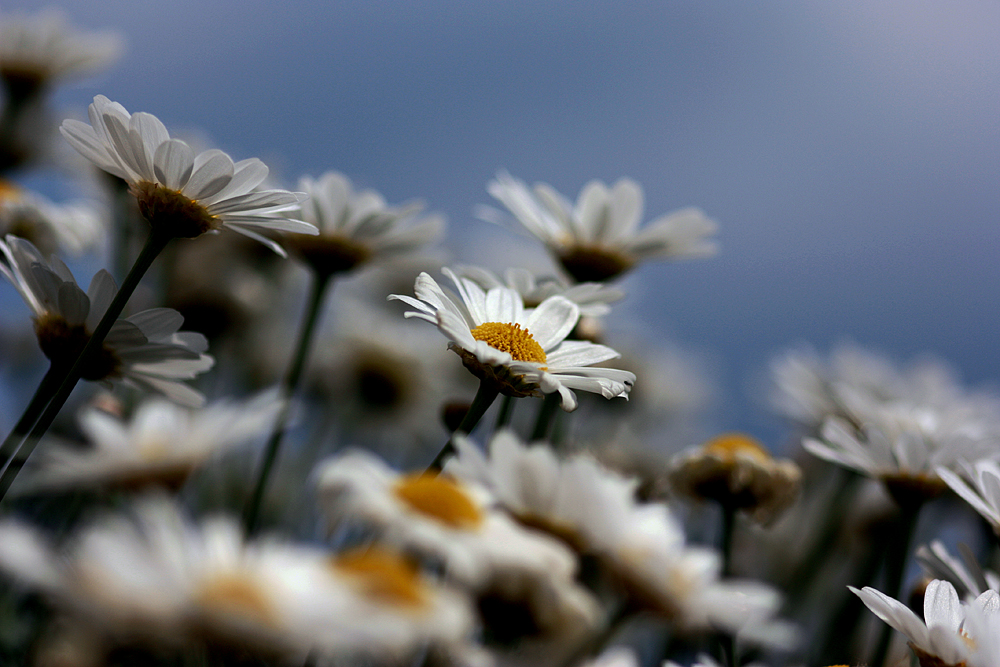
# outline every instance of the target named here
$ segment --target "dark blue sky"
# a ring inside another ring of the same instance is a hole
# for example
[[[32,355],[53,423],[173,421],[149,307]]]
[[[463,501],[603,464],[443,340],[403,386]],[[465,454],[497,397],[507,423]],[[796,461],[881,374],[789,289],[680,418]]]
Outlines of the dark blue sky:
[[[721,254],[714,259],[644,266],[625,283],[631,297],[615,312],[662,328],[683,345],[710,351],[721,360],[728,427],[765,429],[767,419],[752,408],[744,389],[774,351],[807,340],[824,350],[845,336],[905,359],[927,350],[955,362],[970,383],[995,382],[1000,376],[997,300],[1000,292],[1000,5],[987,0],[950,2],[790,0],[786,2],[573,2],[439,0],[423,2],[137,2],[74,0],[60,4],[80,25],[117,28],[128,38],[127,56],[110,71],[60,92],[59,103],[83,107],[96,92],[158,116],[171,128],[200,127],[236,158],[260,156],[291,184],[302,174],[337,169],[395,201],[419,197],[448,215],[456,259],[502,267],[493,244],[510,243],[534,266],[544,259],[532,242],[474,219],[473,206],[490,202],[484,186],[499,167],[527,181],[545,180],[573,198],[587,180],[633,177],[646,188],[647,218],[687,205],[698,205],[720,223]],[[46,5],[6,1],[5,11]]]

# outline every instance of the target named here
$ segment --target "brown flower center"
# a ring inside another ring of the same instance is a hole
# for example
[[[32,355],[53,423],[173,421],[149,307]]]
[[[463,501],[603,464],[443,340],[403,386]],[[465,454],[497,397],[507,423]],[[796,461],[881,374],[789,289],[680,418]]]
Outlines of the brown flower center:
[[[90,338],[90,334],[83,325],[69,325],[63,317],[49,313],[38,318],[35,323],[35,330],[39,345],[43,352],[50,360],[53,366],[69,369],[83,350]],[[111,349],[103,344],[85,365],[80,378],[90,381],[102,380],[117,373],[120,361]]]
[[[349,271],[371,258],[371,250],[366,246],[346,237],[322,234],[315,236],[300,234],[291,234],[283,239],[283,243],[302,257],[318,274],[331,275]]]
[[[634,263],[632,259],[613,249],[597,246],[573,246],[558,251],[558,259],[568,273],[578,282],[603,282],[611,279],[630,269]]]
[[[485,342],[492,347],[501,351],[509,353],[515,361],[546,363],[546,354],[541,346],[526,329],[522,329],[519,324],[488,322],[482,324],[471,330],[474,339]]]
[[[173,238],[193,238],[216,228],[221,224],[217,217],[209,213],[205,206],[187,197],[179,191],[169,189],[161,185],[143,180],[132,187],[131,192],[136,197],[140,211],[153,228],[161,230]]]
[[[396,496],[412,509],[452,528],[463,529],[473,529],[479,526],[483,520],[482,514],[474,501],[458,483],[444,476],[425,473],[403,475],[396,483],[393,490]]]
[[[207,582],[198,593],[197,598],[201,606],[213,613],[255,622],[265,626],[271,626],[275,624],[276,613],[259,587],[244,577],[231,573],[219,576]]]

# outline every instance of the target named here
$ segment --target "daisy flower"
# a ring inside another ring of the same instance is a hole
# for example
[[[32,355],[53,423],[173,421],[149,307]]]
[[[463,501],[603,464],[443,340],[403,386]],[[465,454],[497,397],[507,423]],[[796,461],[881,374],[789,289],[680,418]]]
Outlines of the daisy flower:
[[[30,241],[45,252],[51,253],[61,248],[76,254],[97,246],[104,233],[104,225],[97,211],[85,205],[79,204],[58,205],[39,194],[25,190],[11,182],[0,179],[0,236],[11,234]]]
[[[158,495],[140,500],[130,515],[109,515],[79,531],[64,549],[56,550],[37,531],[10,520],[0,524],[0,568],[42,592],[70,616],[105,637],[109,648],[119,644],[142,644],[177,651],[190,646],[229,646],[258,658],[302,663],[308,655],[351,657],[366,655],[400,660],[427,647],[449,647],[463,643],[472,626],[472,614],[464,598],[427,580],[410,564],[391,552],[375,549],[330,555],[313,547],[269,540],[246,541],[236,521],[219,516],[193,525],[176,504]]]
[[[916,552],[916,557],[922,568],[931,578],[945,580],[954,585],[962,598],[972,595],[974,598],[989,589],[1000,590],[1000,576],[989,570],[984,571],[968,551],[963,553],[964,563],[950,554],[942,542],[936,540],[927,545],[921,545]]]
[[[488,186],[489,193],[503,204],[521,225],[545,244],[576,282],[604,281],[615,277],[648,259],[698,257],[714,254],[717,246],[708,238],[716,232],[717,225],[696,208],[686,208],[658,218],[641,229],[639,224],[643,214],[643,189],[631,179],[621,179],[610,188],[600,181],[591,181],[582,189],[575,206],[547,184],[539,183],[531,190],[522,182],[502,172]],[[488,221],[500,221],[502,217],[490,208],[480,213]]]
[[[457,276],[475,281],[482,289],[487,290],[501,286],[516,290],[521,296],[526,307],[536,307],[548,297],[557,295],[567,298],[579,307],[581,317],[602,317],[611,312],[610,304],[621,299],[626,295],[623,291],[595,282],[581,283],[572,285],[559,276],[538,277],[528,269],[510,268],[505,271],[502,279],[491,271],[476,266],[464,266],[453,269]]]
[[[790,641],[789,632],[771,619],[780,602],[776,592],[766,585],[746,581],[720,581],[721,560],[714,550],[687,546],[681,525],[665,504],[635,502],[637,480],[617,475],[584,454],[561,461],[547,445],[525,446],[510,431],[502,431],[491,440],[487,458],[465,437],[455,438],[458,455],[448,461],[443,470],[459,479],[483,485],[493,493],[499,503],[525,524],[560,537],[579,551],[598,556],[612,574],[626,586],[636,604],[667,616],[679,630],[700,631],[712,628],[764,637],[766,642],[781,644]]]
[[[976,635],[969,636],[964,623],[969,607],[976,607],[980,612],[995,614],[1000,607],[1000,594],[993,590],[986,591],[970,603],[962,603],[954,587],[948,581],[934,580],[927,586],[924,596],[924,619],[920,618],[904,604],[870,587],[866,587],[861,590],[849,587],[875,615],[908,638],[910,646],[922,665],[953,665],[966,664],[978,639]]]
[[[114,280],[107,271],[101,270],[93,278],[87,292],[80,289],[67,266],[54,255],[47,261],[30,242],[8,235],[5,242],[0,241],[0,249],[7,262],[0,262],[0,270],[18,291],[33,313],[35,333],[40,347],[53,365],[70,367],[80,354],[117,291]],[[213,357],[204,354],[208,344],[201,334],[178,331],[184,319],[172,309],[159,308],[143,311],[114,323],[100,350],[83,370],[82,378],[91,381],[118,381],[149,391],[161,393],[175,401],[190,405],[202,405],[204,396],[181,382],[207,370],[214,364]]]
[[[921,405],[904,402],[870,405],[858,400],[850,411],[856,416],[858,427],[838,417],[829,417],[822,427],[819,439],[807,438],[803,440],[803,447],[814,455],[882,481],[898,502],[932,498],[946,488],[938,471],[942,468],[955,469],[964,460],[976,460],[989,456],[996,450],[997,425],[992,418],[984,417],[976,407],[959,404],[944,406]]]
[[[93,447],[89,449],[66,446],[54,446],[46,449],[36,473],[22,483],[21,492],[79,487],[120,488],[136,489],[151,485],[178,487],[199,467],[209,459],[268,432],[281,404],[275,392],[268,392],[246,401],[219,400],[197,411],[159,399],[150,399],[140,405],[130,420],[125,421],[96,407],[87,408],[79,417],[79,426]]]
[[[599,393],[606,398],[628,395],[636,376],[632,372],[591,366],[596,363],[618,357],[618,353],[608,347],[584,341],[565,340],[579,319],[579,306],[561,296],[551,296],[534,308],[525,308],[521,297],[515,290],[500,286],[485,291],[470,279],[457,277],[451,270],[443,269],[458,289],[458,294],[441,288],[426,272],[418,276],[415,285],[416,298],[391,294],[388,299],[398,299],[417,310],[405,313],[405,317],[417,317],[436,325],[451,342],[449,347],[459,354],[467,368],[484,382],[496,383],[505,395],[519,397],[559,392],[562,408],[570,412],[576,408],[577,402],[573,389]]]
[[[946,467],[936,467],[935,472],[945,484],[964,500],[990,524],[996,534],[1000,535],[1000,463],[992,458],[981,458],[972,465],[965,461],[960,461],[958,466],[964,474],[964,478]]]
[[[131,114],[121,105],[99,95],[89,107],[90,124],[71,119],[63,121],[60,131],[74,148],[101,169],[126,181],[137,200],[141,212],[156,232],[171,238],[191,238],[226,227],[262,242],[279,254],[285,254],[279,245],[261,233],[284,231],[316,235],[318,231],[309,223],[275,215],[296,208],[305,198],[305,194],[279,190],[256,190],[268,175],[268,168],[256,157],[235,163],[225,152],[214,149],[196,154],[186,142],[171,138],[165,126],[153,115],[146,113]]]
[[[36,15],[16,14],[0,15],[0,76],[14,97],[29,97],[55,80],[99,70],[117,59],[122,50],[122,41],[118,35],[110,32],[84,32],[69,25],[66,15],[58,11],[48,10]]]
[[[544,627],[549,635],[578,637],[595,628],[600,614],[595,600],[573,580],[577,573],[577,558],[566,546],[542,533],[523,528],[503,512],[492,507],[484,490],[444,475],[425,473],[399,474],[373,455],[363,452],[352,452],[321,464],[316,473],[322,508],[333,525],[357,519],[378,532],[382,539],[442,563],[446,577],[478,592],[498,599],[526,601],[534,625]]]
[[[419,201],[390,208],[379,193],[373,190],[355,191],[350,181],[342,174],[330,171],[315,179],[307,175],[299,180],[299,188],[309,196],[299,211],[301,218],[320,230],[316,237],[295,236],[287,238],[287,245],[300,255],[313,269],[322,274],[331,274],[349,271],[369,261],[379,261],[411,253],[439,237],[444,227],[444,219],[437,215],[420,216],[423,206]]]
[[[696,448],[679,453],[671,460],[669,478],[675,492],[698,500],[709,499],[717,501],[724,506],[744,510],[758,523],[768,524],[778,517],[796,499],[801,483],[801,469],[792,461],[787,459],[775,460],[761,443],[746,435],[733,433],[721,435]]]

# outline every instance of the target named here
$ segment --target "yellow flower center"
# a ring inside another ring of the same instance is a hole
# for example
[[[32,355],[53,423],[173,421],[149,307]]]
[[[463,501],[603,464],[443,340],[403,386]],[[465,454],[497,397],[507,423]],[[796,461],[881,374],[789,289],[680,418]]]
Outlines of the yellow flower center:
[[[422,606],[427,600],[428,592],[421,579],[418,569],[413,563],[394,553],[374,547],[369,547],[350,550],[333,558],[330,563],[336,573],[347,576],[359,591],[364,595],[387,602],[400,604],[406,606]]]
[[[474,339],[485,342],[492,347],[501,351],[509,353],[515,360],[542,363],[546,363],[546,354],[541,346],[526,329],[522,329],[519,324],[488,322],[482,324],[471,330]]]
[[[21,197],[21,190],[19,187],[12,183],[3,179],[0,179],[0,204],[19,201]]]
[[[750,457],[762,463],[768,463],[772,458],[768,452],[760,442],[750,436],[739,433],[727,433],[716,437],[703,445],[704,453],[713,454],[727,461],[731,461],[738,455]]]
[[[227,573],[210,580],[199,592],[197,597],[200,604],[209,611],[254,622],[268,626],[275,625],[276,613],[260,588],[246,578],[234,573]]]
[[[153,228],[165,230],[171,238],[193,238],[218,227],[222,223],[200,203],[191,199],[179,191],[169,189],[161,185],[143,180],[132,187],[131,192],[136,197],[140,212]]]
[[[394,492],[397,497],[415,511],[456,529],[473,529],[479,526],[483,520],[482,513],[472,499],[458,483],[444,476],[425,473],[416,473],[403,476],[395,483]]]

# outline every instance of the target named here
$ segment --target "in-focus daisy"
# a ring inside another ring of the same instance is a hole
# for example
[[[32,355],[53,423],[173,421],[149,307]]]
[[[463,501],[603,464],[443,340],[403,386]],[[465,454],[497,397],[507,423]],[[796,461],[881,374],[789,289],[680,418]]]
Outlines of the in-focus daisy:
[[[790,640],[787,628],[779,628],[771,618],[780,603],[776,592],[766,585],[742,581],[719,581],[721,562],[716,551],[686,545],[683,529],[665,504],[635,502],[637,480],[622,477],[608,470],[589,457],[581,455],[562,460],[545,444],[527,446],[506,430],[493,437],[487,458],[466,437],[455,438],[458,455],[447,462],[444,472],[489,488],[500,504],[526,524],[559,536],[582,552],[598,556],[612,574],[628,588],[634,603],[667,616],[676,628],[686,631],[713,629],[754,634],[770,642],[785,643]]]
[[[149,399],[140,405],[130,420],[126,421],[91,406],[80,415],[79,424],[92,447],[87,449],[55,445],[44,450],[36,472],[20,485],[21,492],[79,487],[136,489],[154,485],[172,488],[182,485],[192,472],[210,459],[267,432],[281,406],[275,392],[268,392],[246,401],[219,400],[197,411],[159,399]]]
[[[70,26],[65,13],[48,10],[35,15],[13,14],[0,15],[0,75],[12,97],[30,97],[55,80],[98,70],[116,60],[122,50],[122,41],[118,35],[110,32],[85,32]]]
[[[96,247],[103,235],[104,225],[96,210],[83,204],[58,205],[39,194],[21,188],[11,182],[0,179],[0,236],[11,234],[30,241],[47,254],[65,249],[74,254]]]
[[[0,526],[0,568],[41,591],[66,613],[107,639],[108,648],[123,644],[143,644],[163,650],[180,650],[190,646],[232,646],[242,654],[270,660],[302,663],[309,653],[321,658],[368,656],[400,660],[425,648],[445,648],[464,643],[473,621],[466,599],[432,583],[398,555],[377,549],[347,552],[332,556],[317,548],[268,540],[246,542],[236,521],[218,516],[193,525],[174,503],[156,495],[139,501],[131,515],[107,516],[79,531],[64,549],[54,550],[37,531],[9,520]]]
[[[380,194],[373,190],[355,191],[349,179],[337,172],[327,172],[317,179],[307,176],[300,179],[298,187],[310,197],[302,205],[298,213],[302,219],[319,229],[319,234],[313,237],[297,236],[286,238],[286,245],[300,255],[319,274],[331,274],[349,271],[367,262],[376,262],[413,252],[437,239],[443,230],[445,220],[437,215],[420,216],[424,204],[414,202],[394,207],[388,205]]]
[[[563,409],[570,411],[577,407],[574,389],[599,393],[606,398],[628,395],[635,378],[633,373],[616,369],[598,368],[591,365],[620,356],[609,347],[584,341],[565,340],[579,319],[579,306],[561,296],[551,296],[534,308],[525,308],[520,294],[513,289],[498,286],[486,291],[470,279],[458,277],[446,268],[445,273],[457,287],[458,294],[444,289],[425,272],[415,282],[415,298],[393,294],[388,299],[398,299],[418,310],[406,312],[405,317],[417,317],[436,325],[451,342],[449,347],[459,354],[467,368],[484,382],[495,383],[505,395],[519,397],[559,392]]]
[[[125,180],[137,199],[140,210],[155,232],[169,238],[191,238],[226,227],[260,241],[280,254],[285,254],[277,243],[261,233],[283,231],[316,235],[318,231],[312,224],[276,215],[296,208],[306,195],[282,190],[257,190],[268,175],[268,167],[255,158],[234,162],[225,152],[213,149],[196,154],[185,141],[171,138],[163,123],[149,113],[130,114],[122,105],[98,95],[89,107],[90,125],[73,119],[65,120],[59,130],[76,150],[103,170]]]
[[[786,459],[775,460],[761,443],[749,436],[737,433],[728,433],[713,438],[701,446],[679,453],[671,461],[669,478],[674,492],[700,500],[711,499],[726,507],[745,511],[757,522],[767,524],[777,518],[795,499],[801,483],[801,470],[793,461]]]
[[[184,319],[172,309],[158,308],[144,311],[115,322],[99,351],[83,371],[82,379],[93,381],[118,381],[149,391],[161,393],[178,402],[193,405],[203,405],[204,396],[181,382],[209,369],[214,363],[213,357],[204,354],[208,343],[201,334],[178,331]],[[0,270],[15,287],[32,311],[38,344],[54,366],[67,368],[73,364],[117,292],[117,286],[108,272],[102,269],[93,278],[87,292],[80,289],[67,266],[54,255],[47,261],[30,242],[9,235],[0,247],[7,262],[0,262]]]
[[[503,204],[524,228],[543,242],[577,282],[606,281],[628,270],[641,261],[657,258],[678,258],[707,256],[716,253],[716,245],[710,238],[716,231],[717,225],[696,208],[687,208],[662,216],[640,229],[639,224],[643,214],[643,189],[632,180],[622,179],[610,187],[599,181],[591,181],[582,189],[575,205],[545,183],[538,183],[532,190],[523,182],[501,172],[488,186],[489,193]],[[480,212],[489,221],[499,221],[502,217],[490,208]]]
[[[924,596],[924,616],[922,620],[904,604],[870,587],[860,590],[849,587],[876,616],[907,637],[911,648],[923,667],[966,665],[978,636],[969,636],[964,623],[969,607],[975,607],[985,613],[994,614],[1000,611],[1000,594],[993,590],[986,591],[970,603],[962,603],[954,587],[948,581],[934,580],[927,586]]]

